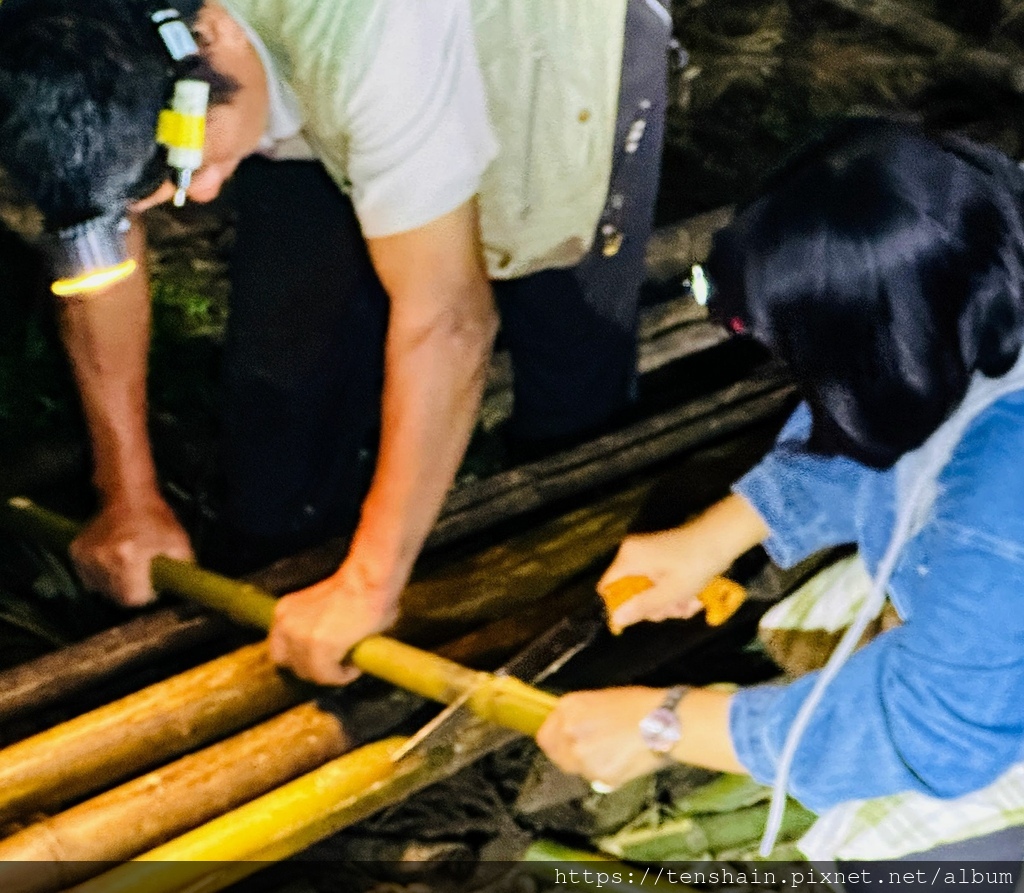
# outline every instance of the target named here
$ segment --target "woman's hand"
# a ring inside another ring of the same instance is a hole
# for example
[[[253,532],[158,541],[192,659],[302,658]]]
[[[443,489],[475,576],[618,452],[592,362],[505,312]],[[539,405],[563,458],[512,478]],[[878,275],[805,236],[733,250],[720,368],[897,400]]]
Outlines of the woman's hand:
[[[664,532],[630,536],[623,541],[615,558],[598,583],[598,591],[605,595],[618,581],[649,581],[649,587],[616,607],[608,598],[609,612],[608,624],[614,633],[641,620],[656,621],[672,618],[689,618],[703,608],[698,596],[716,571],[702,566],[699,549],[695,549],[694,536],[689,525]],[[698,552],[692,560],[685,556],[692,551]]]
[[[629,536],[623,542],[616,557],[597,584],[601,592],[624,577],[647,577],[653,585],[610,612],[609,627],[616,631],[642,620],[658,621],[670,618],[690,618],[704,606],[698,596],[714,577],[725,572],[738,557],[767,537],[768,529],[754,509],[739,495],[730,495],[687,524],[664,532]]]
[[[660,705],[666,694],[665,690],[639,687],[625,687],[567,694],[560,699],[555,709],[538,732],[537,742],[551,760],[564,771],[613,788],[642,775],[650,774],[665,765],[665,759],[651,752],[640,737],[639,721]]]

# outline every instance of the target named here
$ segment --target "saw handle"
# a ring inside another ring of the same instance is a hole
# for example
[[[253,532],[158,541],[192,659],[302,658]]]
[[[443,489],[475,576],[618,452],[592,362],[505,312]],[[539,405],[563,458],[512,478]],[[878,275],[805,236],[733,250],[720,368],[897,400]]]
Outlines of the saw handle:
[[[725,577],[717,576],[699,593],[698,598],[704,607],[706,623],[710,626],[718,626],[723,624],[739,609],[746,597],[746,591],[743,586]],[[617,636],[623,629],[615,625],[612,619],[615,611],[621,606],[654,586],[654,582],[646,575],[630,575],[617,579],[598,592],[605,604],[609,629]]]

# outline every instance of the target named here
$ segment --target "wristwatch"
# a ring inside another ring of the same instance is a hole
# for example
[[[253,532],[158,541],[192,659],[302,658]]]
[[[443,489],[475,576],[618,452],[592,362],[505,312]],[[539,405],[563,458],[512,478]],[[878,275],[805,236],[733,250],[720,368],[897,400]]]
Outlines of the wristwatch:
[[[688,690],[688,686],[676,686],[668,690],[661,704],[640,720],[639,725],[640,736],[646,746],[653,752],[660,755],[667,755],[682,737],[682,723],[676,712],[676,708]]]

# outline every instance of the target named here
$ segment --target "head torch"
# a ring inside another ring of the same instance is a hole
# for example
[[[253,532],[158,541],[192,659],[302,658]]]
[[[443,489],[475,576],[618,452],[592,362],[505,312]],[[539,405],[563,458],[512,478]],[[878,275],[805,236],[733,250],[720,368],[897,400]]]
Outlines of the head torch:
[[[123,210],[96,217],[74,226],[59,230],[50,238],[50,253],[56,279],[51,287],[54,294],[62,297],[90,293],[124,280],[136,270],[136,263],[129,255],[126,238],[129,222]],[[171,168],[175,191],[173,202],[178,208],[184,205],[193,174],[202,164],[209,85],[201,80],[181,78],[176,81],[170,103],[159,115],[155,141],[167,149],[167,165]],[[160,5],[148,15],[175,67],[185,60],[199,55],[199,49],[188,27],[176,9]]]
[[[703,265],[697,264],[691,267],[689,278],[683,283],[690,295],[699,306],[708,308],[711,318],[715,319],[724,325],[734,334],[740,335],[746,333],[747,325],[739,315],[723,316],[722,308],[715,304],[717,289],[714,281],[710,276]]]
[[[691,266],[690,275],[685,284],[694,300],[700,307],[706,307],[711,299],[713,294],[712,285],[702,265],[698,264]]]

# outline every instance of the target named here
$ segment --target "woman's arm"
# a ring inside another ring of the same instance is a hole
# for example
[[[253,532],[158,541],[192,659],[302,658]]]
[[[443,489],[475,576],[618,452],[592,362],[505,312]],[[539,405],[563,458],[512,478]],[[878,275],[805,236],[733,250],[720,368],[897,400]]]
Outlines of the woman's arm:
[[[645,746],[639,731],[639,722],[663,702],[667,690],[637,687],[624,687],[564,695],[537,735],[538,743],[553,762],[565,771],[615,787],[635,777],[651,773],[664,766],[669,759],[717,771],[746,774],[733,750],[727,729],[731,692],[705,688],[690,689],[676,708],[683,736],[667,757],[656,755]]]
[[[762,544],[770,556],[780,567],[791,567],[813,553],[829,547],[855,541],[854,498],[865,476],[871,471],[850,459],[812,454],[805,448],[811,425],[811,415],[807,404],[801,404],[786,423],[771,451],[749,472],[733,485],[733,492],[743,497],[758,512],[770,532]]]
[[[790,777],[789,792],[811,809],[821,811],[842,802],[911,791],[948,799],[984,787],[1021,759],[1024,730],[1024,508],[1020,456],[1024,450],[1024,395],[1015,413],[1005,403],[977,422],[938,481],[939,494],[927,524],[905,548],[889,588],[906,622],[883,634],[856,653],[835,677],[803,736]],[[693,692],[682,704],[683,738],[672,756],[685,762],[724,769],[733,759],[760,782],[772,783],[786,735],[818,675],[811,673],[791,683],[744,688],[731,695]],[[622,774],[624,763],[634,763],[636,775],[657,767],[657,758],[644,752],[636,724],[662,696],[647,689],[622,689],[567,697],[542,730],[541,742],[559,763],[607,781],[602,765]],[[863,523],[882,536],[893,493],[891,476],[877,478],[868,496],[874,516]]]
[[[643,620],[659,620],[675,617],[690,617],[703,607],[697,596],[715,576],[724,572],[741,555],[764,539],[769,533],[760,516],[742,496],[730,495],[690,522],[668,531],[626,537],[616,557],[597,585],[601,591],[617,580],[632,576],[641,576],[650,579],[653,586],[614,610],[608,624],[615,630]]]

